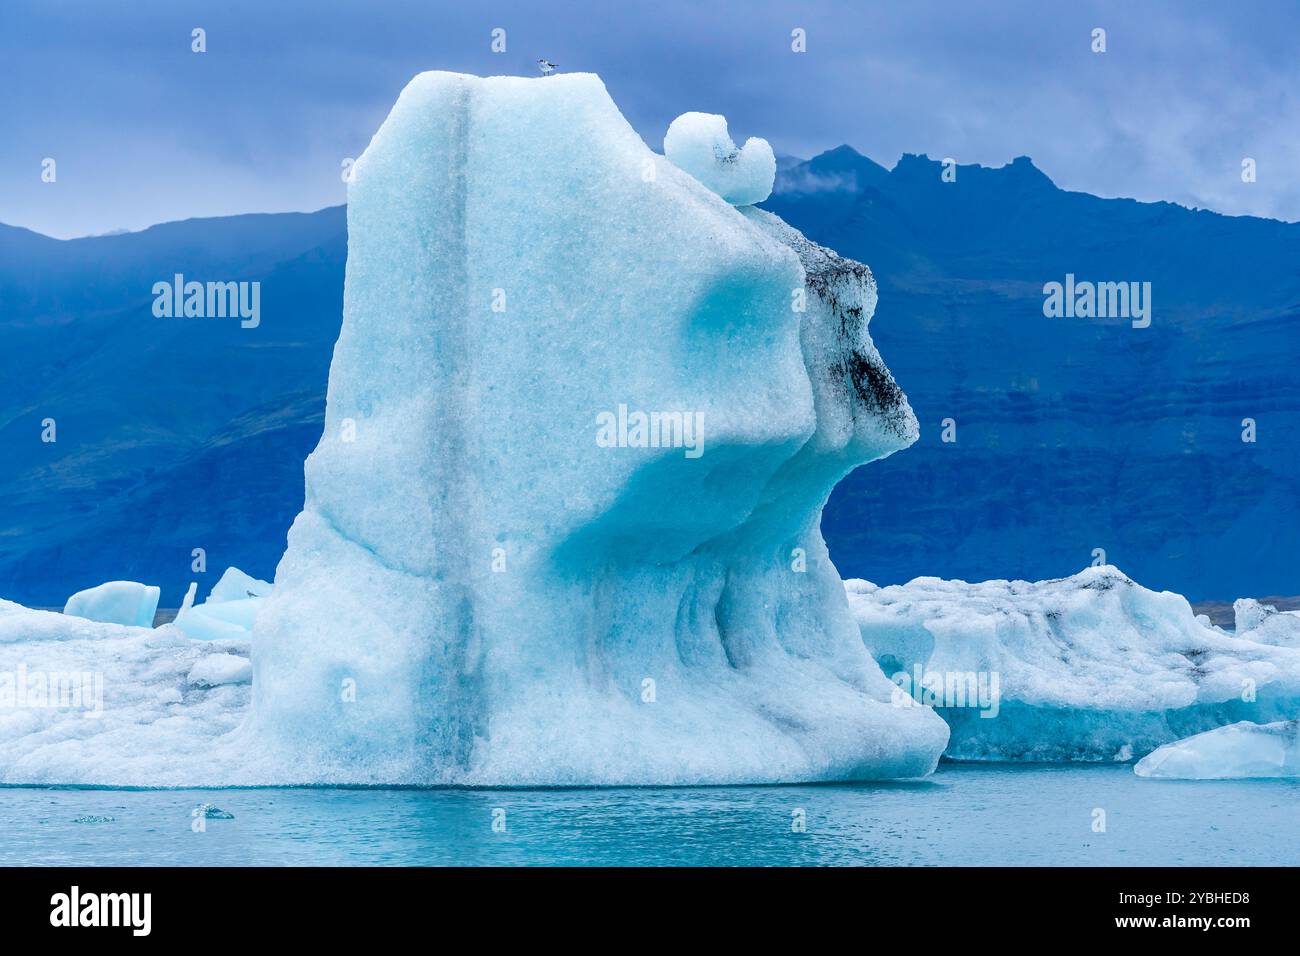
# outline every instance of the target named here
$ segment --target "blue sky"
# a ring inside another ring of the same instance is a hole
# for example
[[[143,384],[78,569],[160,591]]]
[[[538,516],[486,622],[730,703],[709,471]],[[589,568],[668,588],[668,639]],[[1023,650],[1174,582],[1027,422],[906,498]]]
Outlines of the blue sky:
[[[1025,153],[1061,186],[1104,195],[1169,200],[1228,212],[1300,220],[1300,56],[1300,4],[1293,2],[1006,2],[975,5],[927,0],[873,3],[658,0],[652,3],[306,2],[143,0],[125,3],[6,0],[0,8],[0,220],[64,238],[183,218],[257,211],[310,210],[344,201],[340,162],[361,152],[408,78],[425,69],[532,75],[536,57],[546,56],[567,71],[598,71],[629,120],[656,150],[671,118],[690,109],[726,114],[735,137],[764,136],[782,153],[806,157],[844,142],[890,167],[905,150],[996,166]],[[1258,182],[1244,184],[1240,174],[1244,156],[1257,160]],[[189,51],[193,27],[207,30],[208,53]],[[1107,53],[1090,51],[1092,28],[1107,30]],[[807,53],[790,52],[790,30],[807,32]],[[507,52],[491,53],[491,30],[506,29]],[[43,158],[57,160],[57,183],[41,182]]]

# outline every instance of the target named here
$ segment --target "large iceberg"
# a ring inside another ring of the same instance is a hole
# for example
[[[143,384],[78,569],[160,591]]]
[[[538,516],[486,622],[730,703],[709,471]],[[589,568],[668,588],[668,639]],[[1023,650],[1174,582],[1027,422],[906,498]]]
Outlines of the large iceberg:
[[[594,75],[487,79],[433,72],[412,80],[352,172],[344,322],[331,365],[324,436],[306,464],[306,501],[254,630],[252,716],[239,735],[247,776],[284,782],[467,784],[707,784],[910,777],[932,771],[948,733],[931,709],[895,707],[888,682],[864,649],[817,525],[828,491],[849,469],[913,443],[917,423],[866,333],[876,294],[869,270],[814,245],[769,213],[734,207],[641,142]]]
[[[1143,756],[1163,744],[1238,720],[1274,721],[1300,714],[1300,649],[1271,646],[1236,637],[1198,621],[1185,597],[1142,588],[1114,567],[1091,567],[1067,579],[1038,582],[996,580],[975,584],[921,577],[904,585],[879,588],[865,581],[846,581],[849,600],[866,646],[903,694],[934,703],[952,730],[947,757],[975,760],[1125,760]]]
[[[1155,778],[1196,779],[1282,778],[1300,776],[1300,721],[1290,720],[1261,725],[1244,721],[1199,734],[1161,747],[1138,762],[1133,770],[1140,776]]]

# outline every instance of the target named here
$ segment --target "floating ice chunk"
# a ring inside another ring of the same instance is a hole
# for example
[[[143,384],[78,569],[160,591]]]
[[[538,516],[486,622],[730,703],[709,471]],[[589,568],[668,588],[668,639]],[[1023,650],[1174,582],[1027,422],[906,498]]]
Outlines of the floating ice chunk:
[[[1162,746],[1139,761],[1133,769],[1139,776],[1157,778],[1200,779],[1275,778],[1300,776],[1300,721],[1290,720],[1260,725],[1245,721],[1222,727]]]
[[[1261,643],[1291,647],[1300,647],[1300,611],[1282,611],[1253,599],[1237,599],[1233,605],[1236,636]]]
[[[766,200],[773,189],[777,163],[772,148],[766,140],[752,137],[738,149],[729,135],[725,116],[688,111],[671,122],[664,140],[665,157],[732,205],[747,206]]]
[[[193,601],[196,585],[192,584],[174,623],[190,637],[197,640],[237,640],[250,638],[254,622],[265,596],[271,593],[273,585],[254,578],[231,566],[223,575],[203,604],[194,605]]]
[[[221,819],[225,820],[234,819],[234,815],[214,805],[206,803],[203,803],[196,806],[192,812],[192,816],[197,817],[202,817],[206,819]]]
[[[207,604],[248,600],[246,599],[265,597],[271,593],[273,585],[255,578],[234,567],[228,567],[207,598]]]
[[[252,666],[248,658],[227,653],[206,655],[198,660],[187,675],[187,683],[201,687],[214,687],[227,684],[242,684],[252,682]]]
[[[306,501],[255,626],[254,707],[238,743],[261,777],[280,782],[475,784],[690,784],[864,779],[924,775],[933,769],[948,732],[930,709],[895,707],[891,687],[864,649],[818,528],[821,504],[843,473],[915,441],[915,418],[866,335],[876,290],[868,270],[817,246],[767,212],[732,207],[643,143],[592,74],[533,80],[427,73],[413,79],[355,167],[348,194],[349,240],[344,322],[331,369],[324,436],[306,464]],[[769,190],[775,163],[762,142],[723,163],[713,151],[718,135],[695,143],[689,118],[670,133],[669,154],[708,149],[706,175],[732,202],[755,203]],[[690,458],[670,425],[651,442],[599,443],[599,416],[620,408],[704,424],[704,454]],[[791,310],[792,289],[807,291],[807,311]],[[508,294],[508,309],[493,311],[493,288]]]
[[[102,623],[111,623],[142,627],[152,627],[160,595],[160,588],[129,581],[113,581],[75,593],[67,601],[63,613]]]
[[[1187,601],[1177,594],[1145,590],[1112,567],[1098,567],[1064,579],[1034,583],[996,580],[976,584],[927,578],[875,590],[846,581],[847,595],[866,645],[887,675],[909,691],[930,682],[967,690],[965,701],[941,697],[938,710],[952,729],[947,755],[962,759],[1017,760],[1106,760],[1143,755],[1172,740],[1238,720],[1273,721],[1300,712],[1300,649],[1271,646],[1236,637],[1197,621]],[[1000,702],[995,716],[969,693],[972,677],[989,685],[996,674]]]

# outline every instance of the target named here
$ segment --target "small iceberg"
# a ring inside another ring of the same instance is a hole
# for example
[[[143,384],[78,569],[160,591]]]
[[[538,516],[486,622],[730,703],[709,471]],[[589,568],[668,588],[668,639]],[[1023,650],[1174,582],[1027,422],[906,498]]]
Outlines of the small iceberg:
[[[196,818],[201,817],[205,819],[220,819],[227,820],[234,819],[234,815],[214,805],[207,803],[203,803],[196,806],[192,812],[192,816]]]
[[[101,623],[116,624],[152,628],[160,596],[160,588],[130,581],[112,581],[73,594],[66,602],[63,613]]]
[[[198,585],[192,584],[174,622],[192,640],[247,640],[251,635],[254,622],[264,600],[272,591],[273,585],[250,576],[236,568],[232,567],[226,570],[203,604],[193,605],[193,599]]]
[[[1300,721],[1291,720],[1265,724],[1244,721],[1199,734],[1161,747],[1135,764],[1134,771],[1138,776],[1153,778],[1206,780],[1219,779],[1283,778],[1300,776]]]
[[[210,593],[206,603],[231,603],[251,599],[263,598],[269,595],[273,589],[273,584],[257,579],[234,567],[228,567]]]
[[[1271,605],[1263,604],[1257,600],[1245,598],[1237,600],[1233,603],[1235,635],[1255,642],[1286,647],[1300,647],[1300,611],[1281,611]]]

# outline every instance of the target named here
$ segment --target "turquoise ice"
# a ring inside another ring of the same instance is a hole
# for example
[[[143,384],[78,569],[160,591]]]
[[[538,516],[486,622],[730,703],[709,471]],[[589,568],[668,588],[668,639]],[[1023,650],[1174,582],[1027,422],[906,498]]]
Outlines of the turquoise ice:
[[[1227,779],[1300,777],[1300,723],[1295,719],[1264,724],[1244,721],[1222,727],[1162,746],[1137,763],[1134,770],[1140,777],[1186,779]]]
[[[110,623],[152,628],[160,596],[160,588],[130,581],[112,581],[73,594],[67,601],[63,613],[102,623]]]

